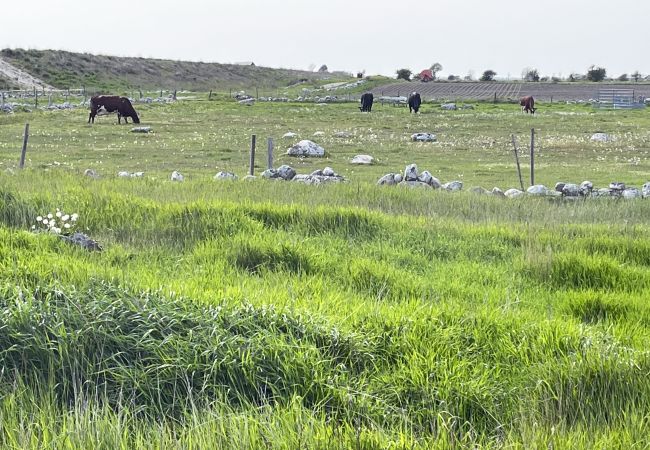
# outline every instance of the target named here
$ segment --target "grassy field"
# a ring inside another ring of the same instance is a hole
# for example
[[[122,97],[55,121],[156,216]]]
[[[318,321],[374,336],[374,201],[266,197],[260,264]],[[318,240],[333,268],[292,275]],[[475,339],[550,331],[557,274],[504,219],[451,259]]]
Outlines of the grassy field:
[[[0,116],[0,401],[0,446],[10,448],[424,448],[647,448],[650,416],[650,306],[650,202],[592,198],[578,203],[530,197],[511,201],[493,197],[374,186],[378,177],[414,161],[444,181],[459,179],[470,185],[517,187],[509,133],[516,133],[522,146],[534,126],[538,135],[537,180],[545,184],[588,179],[601,186],[615,180],[638,186],[648,180],[648,112],[595,112],[582,106],[540,105],[538,117],[521,116],[516,105],[479,104],[475,110],[443,112],[427,104],[420,115],[410,117],[404,109],[377,106],[370,115],[357,112],[354,105],[257,104],[251,108],[206,99],[167,105],[136,105],[144,124],[154,128],[150,135],[133,135],[111,117],[86,126],[87,111],[40,112]],[[217,182],[210,178],[220,169],[246,174],[250,134],[275,137],[279,164],[288,162],[302,174],[329,165],[349,179],[349,183],[318,187],[278,182]],[[30,232],[37,216],[56,210],[79,214],[78,228],[101,242],[105,251],[89,253],[50,234]],[[329,154],[325,160],[294,160],[280,154],[292,142],[280,138],[289,130],[321,143]],[[16,170],[22,128],[28,120],[32,131],[26,170]],[[376,166],[351,167],[349,157],[367,152],[380,160]],[[440,142],[425,145],[408,141],[414,131],[436,132]],[[597,144],[588,139],[596,130],[613,134],[614,142]],[[143,179],[117,179],[117,170],[145,171]],[[168,181],[172,169],[187,175],[184,184]],[[100,172],[98,181],[80,176],[87,167]],[[351,138],[334,138],[335,131],[350,131]]]

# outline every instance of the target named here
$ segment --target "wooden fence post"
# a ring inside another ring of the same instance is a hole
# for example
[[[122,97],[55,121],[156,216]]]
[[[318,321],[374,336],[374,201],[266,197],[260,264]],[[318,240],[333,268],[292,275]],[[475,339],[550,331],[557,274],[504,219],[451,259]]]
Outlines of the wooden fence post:
[[[212,92],[212,88],[209,93],[209,97],[208,100],[211,100]]]
[[[20,170],[24,168],[24,166],[26,156],[27,146],[29,134],[29,123],[26,123],[24,133],[24,137],[19,166]]]
[[[34,92],[35,104],[34,109],[38,108],[38,92],[35,86],[33,92]]]
[[[267,147],[268,151],[267,156],[267,168],[272,170],[273,166],[273,140],[270,136],[267,141]]]
[[[535,184],[534,177],[534,155],[535,135],[535,131],[533,127],[531,130],[530,155],[530,170],[531,186]]]
[[[254,174],[255,151],[256,143],[256,135],[252,135],[251,143],[250,158],[249,175],[253,176]]]
[[[5,103],[5,95],[4,90],[1,94],[1,106],[4,107]]]

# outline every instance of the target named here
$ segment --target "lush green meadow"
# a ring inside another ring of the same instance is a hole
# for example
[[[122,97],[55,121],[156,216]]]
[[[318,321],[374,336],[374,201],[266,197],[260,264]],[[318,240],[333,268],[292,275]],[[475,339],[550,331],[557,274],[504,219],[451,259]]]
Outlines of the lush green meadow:
[[[429,105],[416,117],[399,108],[377,106],[371,114],[360,114],[353,105],[258,104],[250,108],[220,101],[190,100],[172,105],[136,105],[152,135],[133,135],[111,117],[86,126],[87,111],[41,112],[0,117],[0,444],[8,448],[569,448],[648,448],[650,419],[650,224],[650,203],[646,200],[587,199],[576,202],[537,198],[507,200],[494,197],[374,186],[377,177],[413,162],[445,181],[460,179],[467,185],[517,187],[509,133],[518,134],[521,145],[534,126],[538,134],[537,180],[550,186],[556,181],[592,180],[597,187],[618,180],[637,187],[649,180],[650,118],[646,111],[608,112],[572,105],[540,105],[539,117],[522,116],[517,105],[479,104],[475,110],[443,112]],[[289,130],[322,143],[329,155],[326,160],[293,160],[277,152],[276,164],[289,163],[302,174],[328,165],[351,180],[343,185],[311,186],[261,180],[218,183],[210,178],[220,169],[246,174],[250,135],[274,137],[279,150],[291,144],[280,137]],[[79,214],[78,228],[103,243],[104,252],[86,252],[50,234],[30,232],[37,216],[58,209]],[[25,171],[16,169],[22,130],[28,120],[32,132]],[[365,152],[379,159],[378,166],[351,167],[349,157]],[[437,132],[439,143],[423,144],[408,141],[413,131]],[[588,138],[598,130],[616,136],[612,143],[593,143]],[[118,170],[145,171],[145,178],[117,179]],[[187,176],[183,184],[169,181],[172,169]],[[80,176],[87,167],[99,171],[99,180]],[[335,131],[350,131],[351,138],[334,138]]]

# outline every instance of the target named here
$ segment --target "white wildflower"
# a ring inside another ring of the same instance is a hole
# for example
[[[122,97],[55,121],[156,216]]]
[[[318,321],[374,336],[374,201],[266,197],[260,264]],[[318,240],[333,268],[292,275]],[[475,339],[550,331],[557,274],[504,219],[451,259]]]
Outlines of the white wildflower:
[[[56,217],[58,218],[62,217],[62,215],[61,211],[57,210],[59,209],[57,207]]]
[[[64,220],[64,222],[68,220],[69,220],[70,216],[67,214],[63,215],[61,218],[63,222]]]
[[[43,217],[39,215],[38,217],[37,215],[36,221],[38,222],[42,222],[43,218]]]
[[[48,219],[43,219],[42,222],[45,226],[46,225],[48,224]]]
[[[54,216],[50,213],[48,213],[47,217],[48,219],[52,219],[53,217]]]
[[[64,226],[65,229],[70,229],[71,227],[70,223],[65,223]]]
[[[73,213],[71,216],[71,220],[74,221],[76,221],[78,219],[78,215],[77,213]]]

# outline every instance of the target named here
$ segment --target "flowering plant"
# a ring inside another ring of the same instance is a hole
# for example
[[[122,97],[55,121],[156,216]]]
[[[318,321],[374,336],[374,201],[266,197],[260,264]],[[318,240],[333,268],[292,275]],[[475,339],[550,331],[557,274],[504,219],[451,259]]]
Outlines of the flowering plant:
[[[39,231],[50,232],[59,235],[68,235],[72,233],[77,223],[78,215],[77,213],[67,214],[57,208],[55,214],[49,213],[44,216],[40,215],[36,217],[36,224],[30,228],[35,231]]]

